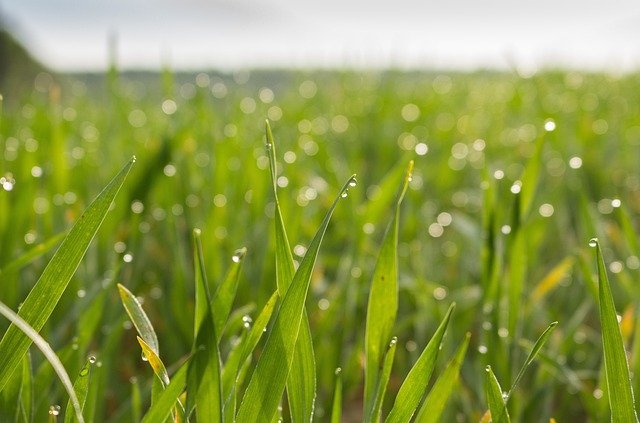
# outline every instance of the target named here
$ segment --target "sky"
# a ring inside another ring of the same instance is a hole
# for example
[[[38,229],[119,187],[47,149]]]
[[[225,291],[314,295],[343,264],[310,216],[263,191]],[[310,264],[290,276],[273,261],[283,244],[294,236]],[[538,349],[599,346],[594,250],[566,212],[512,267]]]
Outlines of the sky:
[[[261,67],[334,68],[388,67],[472,70],[490,68],[515,68],[527,72],[540,68],[557,66],[598,70],[626,71],[640,69],[640,4],[638,0],[449,0],[261,0],[0,0],[0,13],[19,39],[45,64],[59,71],[102,71],[108,67],[110,39],[118,66],[124,69],[157,69],[165,65],[177,70],[230,69]]]

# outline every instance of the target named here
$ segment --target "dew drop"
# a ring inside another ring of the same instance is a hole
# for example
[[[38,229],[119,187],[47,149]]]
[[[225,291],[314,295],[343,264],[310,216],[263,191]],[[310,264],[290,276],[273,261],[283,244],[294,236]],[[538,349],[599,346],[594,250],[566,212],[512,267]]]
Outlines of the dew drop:
[[[390,347],[394,346],[397,342],[397,337],[393,337],[389,345],[389,347]]]
[[[341,374],[342,370],[339,366],[338,368],[335,369],[335,374],[336,376],[340,374]]]
[[[143,361],[147,362],[148,360],[148,359],[144,353],[145,352],[141,353],[141,357],[142,361]]]
[[[354,187],[357,185],[357,181],[355,177],[353,178],[349,181],[349,186]]]
[[[89,372],[89,368],[88,367],[84,367],[81,371],[79,375],[82,377],[87,376]]]
[[[90,356],[88,360],[90,364],[95,364],[96,362],[96,357],[94,356]]]
[[[598,244],[598,239],[596,238],[591,238],[589,241],[589,246],[592,247],[596,247]]]
[[[133,154],[131,161],[132,159],[132,163],[135,163],[137,160],[136,156],[134,155]]]
[[[270,151],[272,149],[272,145],[271,143],[267,143],[265,147],[267,151]]]
[[[348,189],[345,189],[341,194],[341,198],[346,198],[348,195]]]
[[[49,415],[54,416],[58,416],[60,413],[61,407],[58,405],[51,405],[49,409]]]
[[[246,248],[240,248],[242,249],[237,249],[232,257],[232,261],[236,263],[239,263],[245,255],[246,253]]]
[[[488,365],[485,367],[485,371],[488,372],[492,371],[491,370],[491,366],[489,365]]]

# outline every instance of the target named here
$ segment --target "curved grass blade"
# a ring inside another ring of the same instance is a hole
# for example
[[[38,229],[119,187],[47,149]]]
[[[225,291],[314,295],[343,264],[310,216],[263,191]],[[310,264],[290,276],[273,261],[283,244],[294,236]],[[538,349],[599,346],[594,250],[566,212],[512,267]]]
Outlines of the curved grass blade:
[[[383,361],[382,369],[378,376],[378,380],[376,386],[376,390],[370,415],[366,416],[365,421],[375,423],[379,422],[379,418],[384,398],[391,373],[397,345],[397,339],[395,336],[391,341]]]
[[[38,347],[45,357],[51,364],[58,377],[62,383],[70,398],[78,423],[84,423],[84,419],[82,413],[82,408],[74,390],[73,385],[62,363],[56,354],[47,342],[39,335],[35,329],[31,326],[21,317],[0,301],[0,313],[11,321],[12,326],[19,330],[29,339],[29,343],[33,343]]]
[[[82,369],[80,371],[74,383],[73,387],[82,410],[84,410],[84,406],[86,401],[91,377],[92,364],[95,363],[95,357],[89,357]],[[73,405],[71,400],[69,400],[67,406],[65,414],[65,423],[69,423],[78,422],[73,411]]]
[[[448,399],[458,379],[460,369],[466,353],[470,338],[470,333],[467,333],[465,339],[447,365],[445,369],[437,380],[420,409],[415,419],[415,423],[438,423]]]
[[[157,336],[153,327],[149,319],[138,300],[127,288],[120,284],[117,285],[121,297],[122,303],[124,307],[139,335],[147,346],[157,355],[159,355],[159,344]]]
[[[383,354],[391,338],[391,334],[396,316],[398,304],[397,246],[400,206],[406,192],[413,168],[413,161],[411,161],[406,171],[397,196],[393,218],[386,231],[378,256],[372,279],[371,290],[368,303],[365,339],[365,374],[364,409],[365,416],[372,416],[378,413],[373,413],[374,400],[379,373],[383,359]]]
[[[559,322],[556,321],[551,323],[538,339],[534,345],[526,360],[515,379],[505,399],[505,403],[513,392],[520,380],[524,374],[527,368],[533,361],[540,350],[546,342],[549,337]]]
[[[195,286],[195,311],[194,334],[194,343],[196,340],[202,323],[207,313],[211,299],[211,295],[204,267],[204,257],[201,242],[201,230],[197,228],[193,229],[194,251],[194,264]]]
[[[291,284],[284,297],[272,329],[245,393],[237,415],[237,422],[268,422],[275,413],[286,384],[293,359],[294,350],[298,335],[301,320],[312,273],[323,237],[335,208],[337,204],[347,191],[348,187],[353,185],[356,177],[352,176],[343,187],[327,213],[298,268]]]
[[[510,419],[506,405],[500,385],[491,368],[491,366],[486,366],[486,380],[485,387],[489,409],[491,416],[491,423],[510,423]]]
[[[135,161],[134,156],[120,171],[91,204],[72,228],[50,261],[39,279],[25,300],[18,314],[26,322],[37,332],[41,330],[57,304],[107,213],[115,197],[127,176],[131,167]],[[20,362],[27,351],[32,341],[24,332],[12,324],[5,333],[0,343],[0,390],[4,387],[14,370],[19,367]]]
[[[287,395],[291,412],[291,418],[293,422],[308,422],[312,420],[316,391],[316,367],[311,334],[307,313],[303,308],[303,316],[296,343],[292,364],[287,383]],[[295,273],[294,263],[279,203],[277,192],[277,183],[275,145],[269,123],[266,120],[266,133],[267,151],[269,158],[271,178],[275,203],[275,237],[276,283],[281,299],[285,296]]]
[[[171,379],[171,381],[164,391],[160,394],[158,398],[152,405],[145,415],[142,421],[144,423],[153,423],[165,421],[170,415],[179,397],[183,391],[186,384],[187,376],[187,371],[190,361],[182,365],[179,370],[175,373]]]
[[[443,339],[452,314],[455,308],[455,303],[452,303],[438,328],[418,359],[410,371],[397,394],[394,404],[390,413],[386,420],[387,423],[394,423],[409,422],[425,394],[431,374],[435,366],[435,362]]]
[[[341,423],[342,405],[342,368],[337,368],[335,372],[336,380],[335,379],[334,394],[332,408],[331,419],[330,423]]]
[[[599,242],[595,238],[589,241],[589,245],[595,248],[599,282],[598,293],[605,367],[606,371],[607,389],[611,410],[612,422],[637,422],[638,420],[635,408],[634,399],[626,353],[618,321],[614,302]]]

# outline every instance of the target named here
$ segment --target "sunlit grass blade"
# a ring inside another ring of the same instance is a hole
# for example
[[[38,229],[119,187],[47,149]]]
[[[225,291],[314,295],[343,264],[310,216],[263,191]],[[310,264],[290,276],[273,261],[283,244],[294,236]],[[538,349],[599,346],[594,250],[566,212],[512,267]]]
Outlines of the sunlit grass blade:
[[[332,406],[331,419],[330,423],[340,423],[342,414],[342,391],[343,387],[342,380],[342,368],[337,368],[335,372],[335,381]]]
[[[491,414],[491,423],[509,423],[510,419],[501,387],[490,366],[486,366],[486,375],[485,390],[486,392],[489,410]]]
[[[91,204],[72,228],[51,260],[23,303],[19,313],[20,317],[30,325],[36,332],[40,331],[56,306],[97,231],[109,210],[111,204],[127,176],[129,171],[136,158],[132,158],[103,190]],[[32,341],[25,333],[12,324],[5,333],[0,343],[0,390],[2,389],[13,372],[17,368]]]
[[[416,416],[415,423],[435,423],[439,422],[443,411],[451,393],[458,379],[460,369],[466,353],[470,338],[470,333],[467,333],[465,339],[460,346],[432,388]]]
[[[327,213],[298,268],[283,300],[272,329],[245,393],[237,415],[237,422],[268,422],[275,413],[286,384],[293,359],[294,351],[312,272],[316,261],[322,240],[334,210],[341,198],[354,183],[355,178],[351,177],[343,187]]]
[[[524,363],[515,379],[505,399],[505,403],[511,395],[521,379],[529,365],[531,364],[537,355],[540,350],[544,345],[551,334],[556,327],[558,323],[557,321],[551,323],[545,330],[538,339],[535,343],[527,358]]]
[[[122,303],[139,335],[144,341],[145,344],[157,355],[159,355],[159,342],[153,326],[138,300],[127,288],[120,284],[117,285],[120,294]]]
[[[306,310],[303,309],[303,315],[287,384],[287,395],[291,412],[291,418],[293,422],[307,422],[312,420],[316,391],[315,359],[310,328]],[[277,194],[277,185],[275,144],[269,123],[266,120],[266,133],[267,151],[269,158],[271,178],[275,203],[275,241],[276,281],[279,294],[283,299],[293,279],[295,272],[294,263]]]
[[[30,343],[35,344],[49,362],[57,375],[68,394],[78,423],[84,423],[84,419],[82,413],[82,407],[74,390],[73,384],[64,367],[60,360],[48,343],[38,334],[36,330],[32,327],[21,317],[0,301],[0,313],[11,321],[12,325],[29,339]]]
[[[152,368],[155,374],[162,384],[163,387],[166,387],[170,382],[169,378],[168,373],[164,364],[160,358],[150,345],[148,345],[139,335],[137,339],[142,349],[142,353]]]
[[[90,357],[80,371],[74,383],[73,387],[80,405],[81,409],[84,409],[85,403],[90,385],[92,366],[95,361],[95,357]],[[65,423],[77,422],[74,412],[72,401],[70,399],[67,404],[65,415]]]
[[[601,250],[598,240],[594,238],[588,244],[595,248],[599,282],[598,293],[603,345],[607,384],[607,389],[611,410],[612,422],[638,422],[637,418],[627,358],[618,321],[614,302]]]
[[[410,371],[399,390],[390,413],[385,421],[388,423],[397,423],[408,422],[414,414],[426,392],[430,377],[434,369],[436,360],[452,314],[455,308],[455,303],[452,303],[442,321],[431,339]]]
[[[537,285],[532,292],[530,296],[530,301],[535,302],[539,301],[546,296],[547,293],[556,288],[574,265],[575,259],[573,256],[568,256],[553,268],[551,270]]]
[[[170,384],[166,388],[159,396],[157,400],[152,405],[145,415],[142,421],[144,423],[153,423],[162,422],[170,416],[171,412],[179,398],[185,387],[187,378],[187,370],[189,366],[189,362],[183,364],[177,372],[172,376]]]
[[[204,258],[201,240],[201,230],[196,227],[193,231],[194,253],[194,265],[195,287],[195,310],[194,333],[193,338],[195,343],[202,323],[207,313],[211,299],[211,295],[204,267]]]
[[[376,389],[369,415],[365,416],[365,422],[370,423],[375,423],[379,422],[381,410],[391,374],[397,346],[397,337],[392,338],[383,360],[381,370],[378,374],[378,379],[376,385]]]
[[[0,271],[0,274],[5,273],[9,273],[18,269],[26,265],[48,251],[60,242],[66,234],[62,233],[52,237],[41,243],[31,248],[26,252],[5,265]]]
[[[373,415],[372,410],[379,373],[382,363],[384,352],[391,338],[391,334],[397,313],[398,301],[397,247],[400,212],[400,206],[405,194],[411,177],[413,166],[413,161],[411,161],[406,171],[398,192],[393,217],[386,231],[378,256],[372,279],[367,311],[367,315],[365,335],[365,376],[364,409],[365,415]]]

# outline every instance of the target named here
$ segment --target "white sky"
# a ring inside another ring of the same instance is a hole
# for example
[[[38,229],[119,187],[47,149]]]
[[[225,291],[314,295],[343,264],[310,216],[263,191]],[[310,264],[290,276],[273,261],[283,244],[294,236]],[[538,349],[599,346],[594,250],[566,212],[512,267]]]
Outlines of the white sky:
[[[42,62],[58,70],[103,70],[107,67],[109,34],[116,34],[118,66],[125,68],[157,68],[165,63],[175,69],[231,68],[264,66],[293,67],[345,67],[386,66],[468,69],[485,68],[560,66],[621,70],[640,69],[640,2],[636,0],[454,0],[448,1],[416,0],[98,0],[0,0],[0,11],[15,29],[17,35]]]

